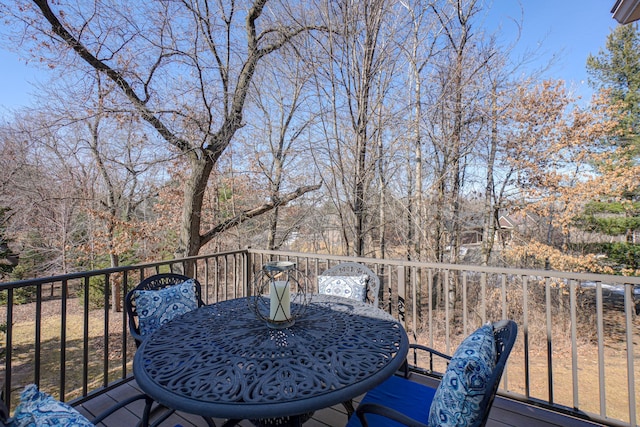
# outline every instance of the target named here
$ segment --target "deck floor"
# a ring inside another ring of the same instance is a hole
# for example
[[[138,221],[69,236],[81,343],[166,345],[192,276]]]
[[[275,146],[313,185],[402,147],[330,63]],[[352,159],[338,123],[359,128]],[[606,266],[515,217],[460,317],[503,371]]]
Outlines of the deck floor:
[[[602,426],[602,424],[575,418],[498,396],[494,403],[487,426],[492,427],[550,427],[585,427]],[[126,399],[141,392],[133,379],[103,394],[97,396],[75,407],[86,416],[91,419],[117,402]],[[344,426],[347,421],[346,411],[342,405],[336,405],[316,412],[311,419],[304,424],[305,427],[337,427]],[[139,422],[145,402],[139,400],[116,412],[98,426],[113,427],[134,426]],[[186,413],[176,412],[159,426],[166,427],[180,426],[185,427],[206,427],[207,423],[201,417]],[[413,374],[412,380],[431,385],[436,382],[432,379],[421,375]],[[244,427],[253,427],[252,423],[245,420],[236,425]],[[214,420],[218,426],[225,420]],[[354,404],[358,403],[360,399],[356,399]]]

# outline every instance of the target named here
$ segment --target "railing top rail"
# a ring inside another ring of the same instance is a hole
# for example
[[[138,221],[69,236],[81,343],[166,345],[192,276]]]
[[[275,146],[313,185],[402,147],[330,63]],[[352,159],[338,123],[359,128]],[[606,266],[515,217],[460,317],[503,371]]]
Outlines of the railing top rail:
[[[481,266],[468,264],[456,264],[425,262],[402,260],[382,259],[367,257],[356,257],[321,254],[302,253],[296,252],[262,250],[254,249],[248,249],[249,253],[314,259],[318,258],[335,261],[368,263],[410,267],[415,267],[435,269],[461,271],[471,271],[484,273],[501,274],[520,276],[530,276],[548,278],[559,278],[571,280],[601,282],[611,284],[619,284],[640,285],[640,277],[612,275],[591,273],[566,272],[554,270],[544,270],[512,268]]]
[[[38,278],[33,278],[10,282],[0,282],[0,289],[18,288],[18,287],[38,285],[46,284],[68,280],[80,279],[89,276],[95,276],[119,273],[126,271],[134,271],[142,269],[151,268],[174,264],[178,264],[208,258],[217,257],[221,257],[248,252],[245,250],[232,251],[201,255],[177,259],[166,260],[149,263],[144,263],[127,266],[112,267],[104,269],[84,271]]]
[[[209,254],[177,259],[165,260],[151,263],[147,263],[80,272],[37,278],[33,278],[17,281],[0,283],[0,289],[6,289],[34,285],[39,285],[68,280],[79,279],[89,276],[94,276],[139,270],[145,268],[153,268],[173,264],[178,264],[208,258],[232,255],[243,253],[268,255],[297,258],[317,259],[346,262],[354,262],[434,269],[438,270],[469,271],[484,273],[549,278],[556,278],[570,280],[598,282],[610,284],[631,285],[640,285],[640,277],[625,276],[590,273],[566,272],[554,270],[541,270],[482,266],[466,264],[457,264],[411,261],[396,259],[383,259],[367,257],[358,257],[285,251],[280,251],[253,249],[248,249]]]

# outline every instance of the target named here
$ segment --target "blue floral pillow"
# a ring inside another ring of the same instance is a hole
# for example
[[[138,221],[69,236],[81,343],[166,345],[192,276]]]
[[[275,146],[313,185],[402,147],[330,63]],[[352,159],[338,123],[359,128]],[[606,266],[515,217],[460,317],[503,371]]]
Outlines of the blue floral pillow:
[[[364,302],[366,301],[368,276],[366,275],[352,276],[324,276],[322,275],[318,277],[319,291],[320,294],[334,295],[337,296],[354,299]]]
[[[482,419],[485,410],[481,406],[487,383],[495,366],[496,354],[497,356],[493,329],[490,323],[477,330],[463,341],[454,354],[443,377],[440,385],[437,389],[431,405],[428,423],[429,427],[470,426]]]
[[[8,426],[15,427],[30,427],[53,426],[78,427],[93,427],[94,425],[71,406],[57,400],[50,395],[46,393],[39,391],[35,385],[31,384],[26,387],[21,394],[20,399],[20,403],[17,407],[12,421]]]
[[[137,315],[138,313],[140,334],[144,336],[148,335],[154,332],[162,325],[178,316],[198,308],[198,302],[195,291],[195,284],[192,278],[180,284],[170,286],[160,290],[141,290],[135,291],[133,297],[135,301]]]

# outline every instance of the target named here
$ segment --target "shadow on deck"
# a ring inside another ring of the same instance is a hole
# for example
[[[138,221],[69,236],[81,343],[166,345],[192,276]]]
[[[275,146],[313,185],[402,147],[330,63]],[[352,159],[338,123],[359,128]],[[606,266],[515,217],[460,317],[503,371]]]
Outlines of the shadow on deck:
[[[499,396],[495,400],[487,425],[489,427],[524,427],[591,427],[604,425],[598,423],[571,417],[564,414],[548,410]],[[140,392],[134,379],[125,383],[109,391],[92,398],[74,407],[90,419],[116,403]],[[342,404],[316,411],[311,419],[304,424],[305,427],[337,427],[344,426],[347,421],[347,416]],[[103,422],[100,426],[110,427],[135,426],[138,422],[144,406],[144,401],[137,401],[118,411]],[[183,427],[206,427],[207,423],[200,417],[195,415],[177,412],[162,423],[160,427],[173,427],[179,425]],[[431,385],[438,383],[433,379],[419,374],[412,374],[412,380]],[[254,425],[246,420],[236,425],[243,427],[250,427]],[[214,420],[217,425],[222,425],[224,420]],[[360,399],[356,399],[354,403],[358,403]]]

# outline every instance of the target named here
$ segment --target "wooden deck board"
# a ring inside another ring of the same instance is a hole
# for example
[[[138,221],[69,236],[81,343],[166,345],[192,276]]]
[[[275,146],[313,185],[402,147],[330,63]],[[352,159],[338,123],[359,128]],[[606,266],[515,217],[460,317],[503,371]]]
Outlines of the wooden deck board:
[[[542,408],[509,399],[498,397],[495,401],[490,414],[490,419],[494,419],[498,422],[508,425],[514,426],[518,425],[536,427],[556,426],[563,427],[593,427],[603,425],[597,423],[569,416]]]
[[[487,425],[489,427],[589,427],[602,426],[602,424],[576,418],[499,396],[495,400]],[[75,407],[82,413],[90,419],[117,402],[141,392],[134,381],[130,381],[102,394],[97,396]],[[310,420],[305,423],[305,427],[343,427],[347,422],[347,415],[345,409],[342,405],[336,405],[316,412]],[[108,418],[98,426],[107,427],[113,427],[134,426],[140,419],[144,406],[144,400],[139,400],[118,411]],[[174,427],[178,425],[185,427],[207,427],[205,420],[201,417],[196,415],[177,412],[161,424],[161,427]],[[432,386],[437,385],[437,381],[419,374],[412,374],[412,380]],[[253,424],[246,420],[237,425],[243,427],[251,427]],[[359,403],[360,399],[354,399],[354,407]],[[153,419],[162,411],[154,411]],[[215,419],[216,425],[221,425],[222,421]]]

